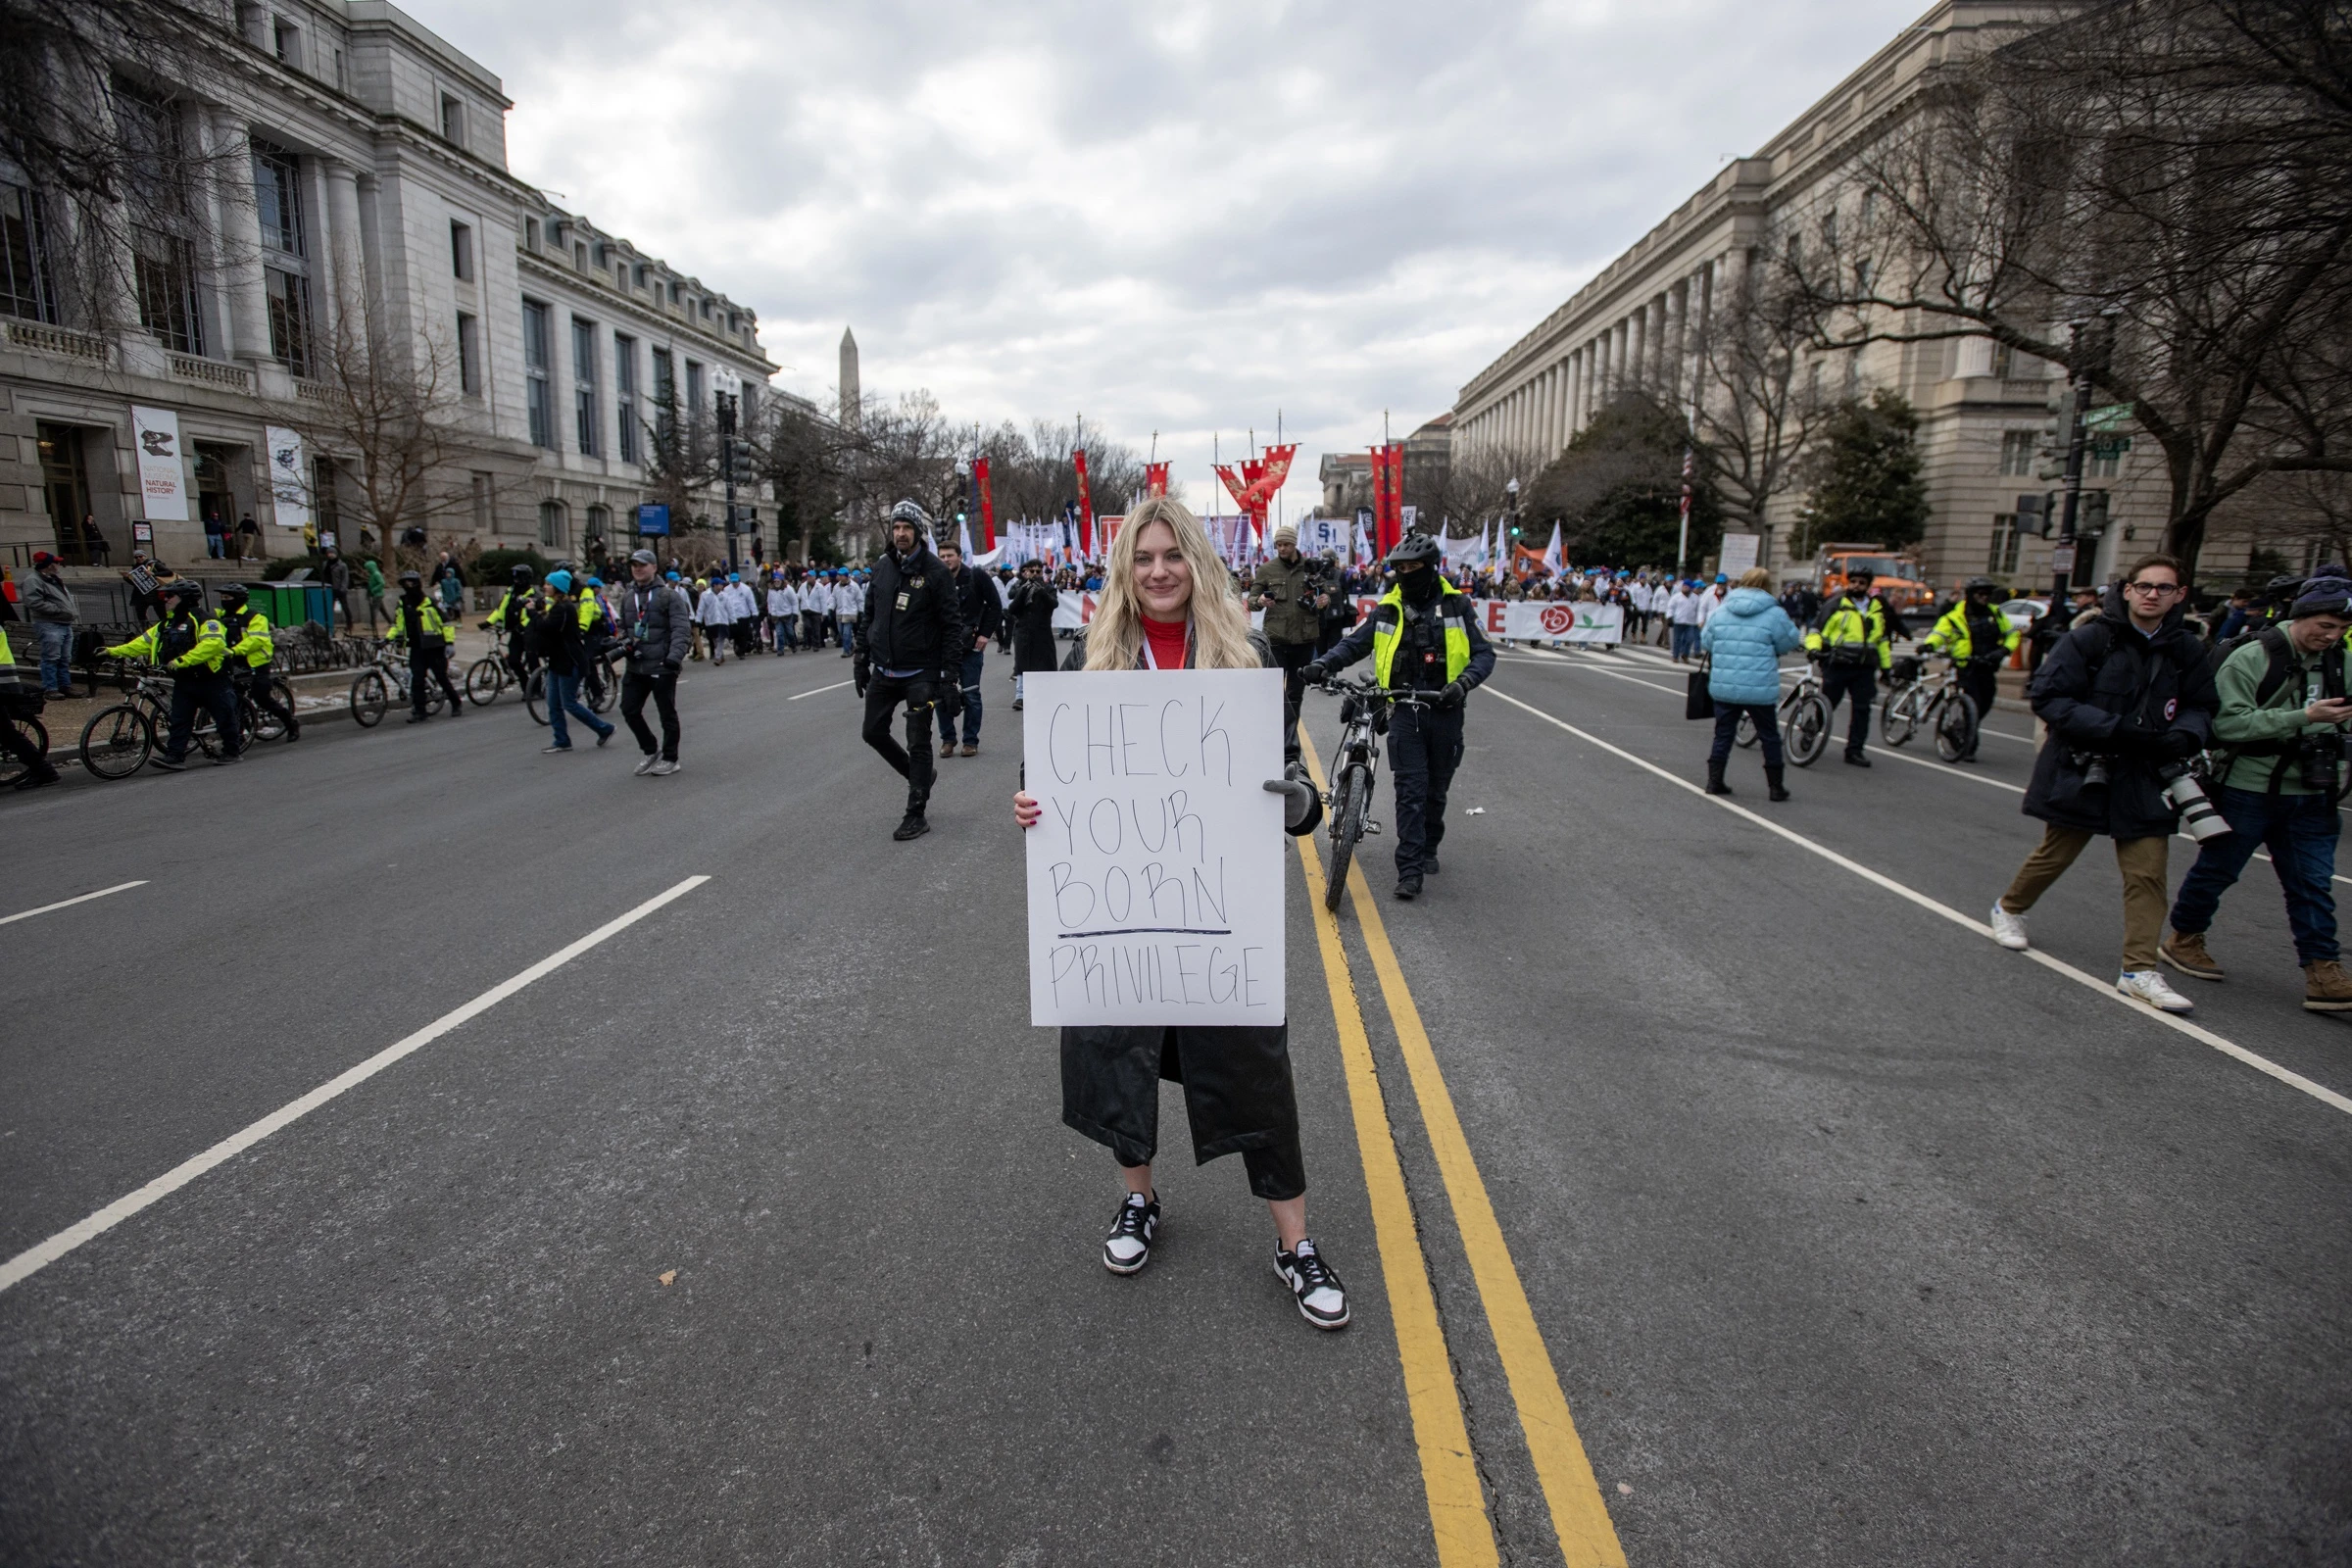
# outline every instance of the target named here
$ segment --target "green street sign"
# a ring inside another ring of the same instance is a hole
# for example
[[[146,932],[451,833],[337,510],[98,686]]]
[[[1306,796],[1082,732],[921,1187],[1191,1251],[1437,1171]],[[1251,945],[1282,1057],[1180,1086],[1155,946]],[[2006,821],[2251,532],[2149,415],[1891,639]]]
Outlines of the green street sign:
[[[2132,405],[2118,404],[2094,408],[2086,415],[2084,422],[2086,430],[2096,431],[2114,428],[2126,422],[2132,415]]]

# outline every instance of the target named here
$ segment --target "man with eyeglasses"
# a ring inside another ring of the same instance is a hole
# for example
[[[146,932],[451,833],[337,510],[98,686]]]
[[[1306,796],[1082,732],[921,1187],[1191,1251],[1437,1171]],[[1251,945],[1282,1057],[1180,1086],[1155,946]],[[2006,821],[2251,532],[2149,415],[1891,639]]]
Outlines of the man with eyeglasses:
[[[2034,711],[2048,729],[2022,810],[2045,822],[2043,836],[1989,913],[1991,933],[2000,946],[2021,952],[2030,946],[2024,915],[2096,835],[2113,838],[2124,887],[2124,938],[2119,992],[2168,1012],[2186,1013],[2192,1005],[2167,983],[2156,965],[2167,907],[2167,848],[2179,817],[2163,773],[2205,749],[2218,700],[2206,647],[2183,623],[2185,590],[2180,564],[2170,556],[2150,555],[2135,563],[2106,600],[2097,620],[2069,631],[2056,643],[2033,679],[2029,694]]]

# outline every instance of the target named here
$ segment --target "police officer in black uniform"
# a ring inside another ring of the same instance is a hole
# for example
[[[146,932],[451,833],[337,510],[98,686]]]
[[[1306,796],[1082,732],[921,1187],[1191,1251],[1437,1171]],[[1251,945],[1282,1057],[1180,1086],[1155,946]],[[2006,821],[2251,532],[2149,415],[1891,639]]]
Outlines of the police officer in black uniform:
[[[1436,565],[1442,555],[1434,537],[1411,533],[1387,558],[1396,580],[1365,621],[1300,671],[1310,685],[1371,654],[1382,687],[1432,693],[1430,704],[1392,703],[1388,747],[1396,799],[1397,899],[1410,900],[1422,893],[1424,876],[1437,874],[1447,792],[1463,753],[1464,704],[1468,693],[1492,674],[1495,654],[1474,621],[1473,602],[1444,579]]]

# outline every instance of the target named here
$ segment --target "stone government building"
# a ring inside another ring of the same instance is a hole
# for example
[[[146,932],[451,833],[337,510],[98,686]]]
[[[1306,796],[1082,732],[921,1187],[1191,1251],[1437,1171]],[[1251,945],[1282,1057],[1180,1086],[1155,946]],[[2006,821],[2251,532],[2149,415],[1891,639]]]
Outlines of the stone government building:
[[[376,313],[377,339],[435,370],[463,460],[446,492],[471,498],[428,519],[430,533],[577,555],[597,536],[625,540],[647,490],[645,424],[662,388],[672,389],[681,418],[710,421],[714,392],[739,380],[748,415],[777,369],[760,351],[754,313],[554,203],[508,171],[501,81],[384,0],[275,0],[236,6],[237,35],[221,34],[226,103],[145,97],[126,80],[122,114],[154,116],[152,129],[203,154],[215,187],[181,204],[186,219],[167,231],[141,225],[109,306],[79,308],[57,286],[71,228],[0,165],[0,551],[21,569],[37,548],[80,556],[79,518],[89,514],[114,564],[127,562],[134,521],[147,521],[131,408],[170,411],[179,424],[187,521],[153,519],[154,551],[177,566],[205,564],[204,514],[256,518],[269,555],[300,552],[270,485],[265,428],[308,428],[298,505],[351,547],[349,458],[318,435],[323,355],[362,299]]]
[[[1942,0],[1751,156],[1734,161],[1460,389],[1453,413],[1454,449],[1526,453],[1531,469],[1548,462],[1616,391],[1639,387],[1670,403],[1688,403],[1692,383],[1690,353],[1715,300],[1735,285],[1777,214],[1822,194],[1866,136],[1901,110],[1935,63],[1997,43],[2035,11],[2013,0]],[[2040,434],[2066,385],[2056,368],[1976,338],[1915,344],[1876,343],[1857,353],[1823,356],[1816,368],[1826,388],[1865,396],[1877,386],[1898,390],[1917,410],[1932,517],[1919,551],[1927,578],[1940,592],[1981,573],[2006,584],[2047,586],[2052,542],[2016,530],[2016,498],[2059,487],[2037,477]],[[2095,549],[2080,553],[2075,580],[2094,583],[2161,541],[2169,495],[2161,454],[2143,441],[2132,451],[2091,463],[2083,485],[2109,491],[2112,521]],[[1758,560],[1782,578],[1806,576],[1811,563],[1788,558],[1802,491],[1775,498]],[[2209,577],[2242,568],[2248,540],[2225,535],[2218,519],[2200,565]]]

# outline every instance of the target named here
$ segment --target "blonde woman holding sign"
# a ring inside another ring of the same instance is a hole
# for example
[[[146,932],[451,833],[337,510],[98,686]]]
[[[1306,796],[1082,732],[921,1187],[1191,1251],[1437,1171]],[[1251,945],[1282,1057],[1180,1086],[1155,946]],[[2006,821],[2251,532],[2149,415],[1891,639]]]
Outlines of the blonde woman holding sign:
[[[1113,1150],[1128,1188],[1102,1249],[1104,1267],[1128,1275],[1144,1269],[1161,1215],[1152,1172],[1157,1133],[1158,1083],[1163,1077],[1183,1083],[1197,1162],[1240,1152],[1253,1193],[1268,1202],[1277,1233],[1275,1264],[1304,1318],[1319,1329],[1343,1329],[1349,1319],[1344,1286],[1306,1232],[1303,1166],[1286,1023],[1271,1026],[1104,1025],[1061,1028],[1064,1123]],[[1097,614],[1063,667],[1096,671],[1273,668],[1272,652],[1255,633],[1198,517],[1171,497],[1151,498],[1130,514],[1114,542]],[[1286,796],[1286,828],[1294,836],[1311,833],[1323,814],[1319,797],[1307,783],[1289,778],[1265,781],[1266,790]],[[1041,820],[1042,804],[1024,789],[1014,797],[1015,821],[1026,831]]]

